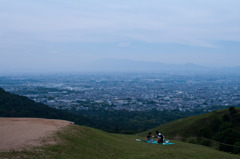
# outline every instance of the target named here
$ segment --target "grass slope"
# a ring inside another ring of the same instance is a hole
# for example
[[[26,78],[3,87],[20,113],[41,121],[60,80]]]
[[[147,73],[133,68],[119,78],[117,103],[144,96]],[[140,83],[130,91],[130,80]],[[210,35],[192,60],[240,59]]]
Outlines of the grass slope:
[[[231,107],[227,110],[216,111],[206,114],[177,120],[160,126],[154,129],[149,130],[146,132],[140,133],[141,136],[146,136],[145,134],[150,131],[154,133],[157,129],[158,130],[163,133],[166,137],[170,138],[174,138],[182,141],[186,141],[192,143],[201,144],[207,146],[213,147],[222,151],[230,152],[238,154],[240,153],[240,110],[233,107]]]
[[[71,125],[63,131],[56,134],[59,139],[60,137],[61,143],[57,145],[48,146],[37,148],[35,148],[30,151],[0,153],[1,158],[34,158],[38,159],[42,158],[53,159],[99,159],[145,159],[190,159],[194,158],[199,159],[204,159],[208,158],[215,159],[237,159],[240,157],[238,155],[234,155],[227,153],[218,151],[214,149],[198,145],[190,144],[176,141],[176,145],[171,145],[167,146],[150,144],[136,141],[136,136],[132,135],[128,135],[112,134],[108,133],[95,129],[81,126]]]
[[[156,130],[158,130],[164,134],[165,136],[172,137],[179,136],[187,138],[187,137],[196,136],[202,136],[199,134],[199,130],[203,127],[207,127],[210,129],[215,126],[217,125],[212,122],[216,119],[222,120],[224,114],[229,114],[229,111],[227,110],[218,110],[220,111],[216,111],[209,113],[205,114],[196,116],[193,116],[186,118],[176,120],[163,125],[161,125],[155,128],[139,134],[142,136],[146,136],[145,134],[150,131],[152,131],[154,134]],[[236,109],[239,111],[240,111],[240,109]],[[211,133],[215,133],[213,132],[208,132]]]

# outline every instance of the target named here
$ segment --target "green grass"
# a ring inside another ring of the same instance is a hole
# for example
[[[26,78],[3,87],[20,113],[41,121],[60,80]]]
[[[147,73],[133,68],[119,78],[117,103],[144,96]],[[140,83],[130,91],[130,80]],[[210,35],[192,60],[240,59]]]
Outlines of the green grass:
[[[34,148],[28,151],[14,152],[0,153],[0,158],[25,158],[38,159],[42,158],[51,159],[162,159],[203,159],[209,158],[214,159],[236,159],[240,158],[240,156],[218,151],[214,149],[208,147],[176,141],[171,141],[177,143],[174,145],[170,145],[166,146],[162,145],[150,144],[142,142],[138,142],[134,139],[139,138],[134,135],[128,135],[112,134],[108,133],[95,129],[87,127],[73,125],[68,127],[63,131],[56,134],[61,141],[59,144],[55,145]]]
[[[166,136],[171,137],[180,136],[185,138],[193,136],[198,136],[199,129],[204,126],[206,126],[206,125],[210,127],[210,123],[213,118],[218,117],[220,120],[224,114],[225,112],[226,114],[227,110],[219,110],[221,111],[216,111],[206,114],[196,116],[192,116],[187,118],[179,119],[168,123],[147,131],[139,134],[139,135],[143,136],[147,136],[145,134],[150,131],[155,135],[156,130],[158,130]]]

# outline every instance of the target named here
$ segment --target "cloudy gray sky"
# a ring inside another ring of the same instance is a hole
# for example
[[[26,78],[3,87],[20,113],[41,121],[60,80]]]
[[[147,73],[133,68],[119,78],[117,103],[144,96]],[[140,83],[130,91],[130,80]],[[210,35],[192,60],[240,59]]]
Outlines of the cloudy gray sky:
[[[86,63],[102,59],[128,59],[140,61],[150,61],[174,64],[192,63],[201,65],[212,66],[239,66],[240,52],[240,0],[138,0],[41,0],[0,0],[0,71],[27,71],[70,70],[82,67]]]

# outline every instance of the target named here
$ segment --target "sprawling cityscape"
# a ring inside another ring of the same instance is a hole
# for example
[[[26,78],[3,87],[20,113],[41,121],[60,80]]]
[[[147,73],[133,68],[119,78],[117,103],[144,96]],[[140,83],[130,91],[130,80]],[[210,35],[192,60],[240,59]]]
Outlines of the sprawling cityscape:
[[[217,107],[228,107],[231,105],[240,105],[240,86],[239,75],[209,74],[182,73],[177,74],[165,73],[120,73],[90,74],[84,74],[62,75],[35,75],[13,76],[0,76],[0,87],[12,93],[22,95],[28,97],[36,102],[40,102],[59,109],[69,109],[73,107],[78,110],[98,109],[115,110],[146,111],[155,109],[160,111],[169,110],[192,111],[200,110],[203,111],[210,111]]]

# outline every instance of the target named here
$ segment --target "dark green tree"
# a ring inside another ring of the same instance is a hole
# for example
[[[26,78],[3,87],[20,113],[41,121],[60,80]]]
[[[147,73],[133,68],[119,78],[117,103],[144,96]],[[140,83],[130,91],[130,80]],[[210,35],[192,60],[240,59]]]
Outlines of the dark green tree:
[[[237,109],[236,111],[235,107],[231,106],[230,108],[229,106],[229,111],[231,114],[232,115],[237,113]]]

